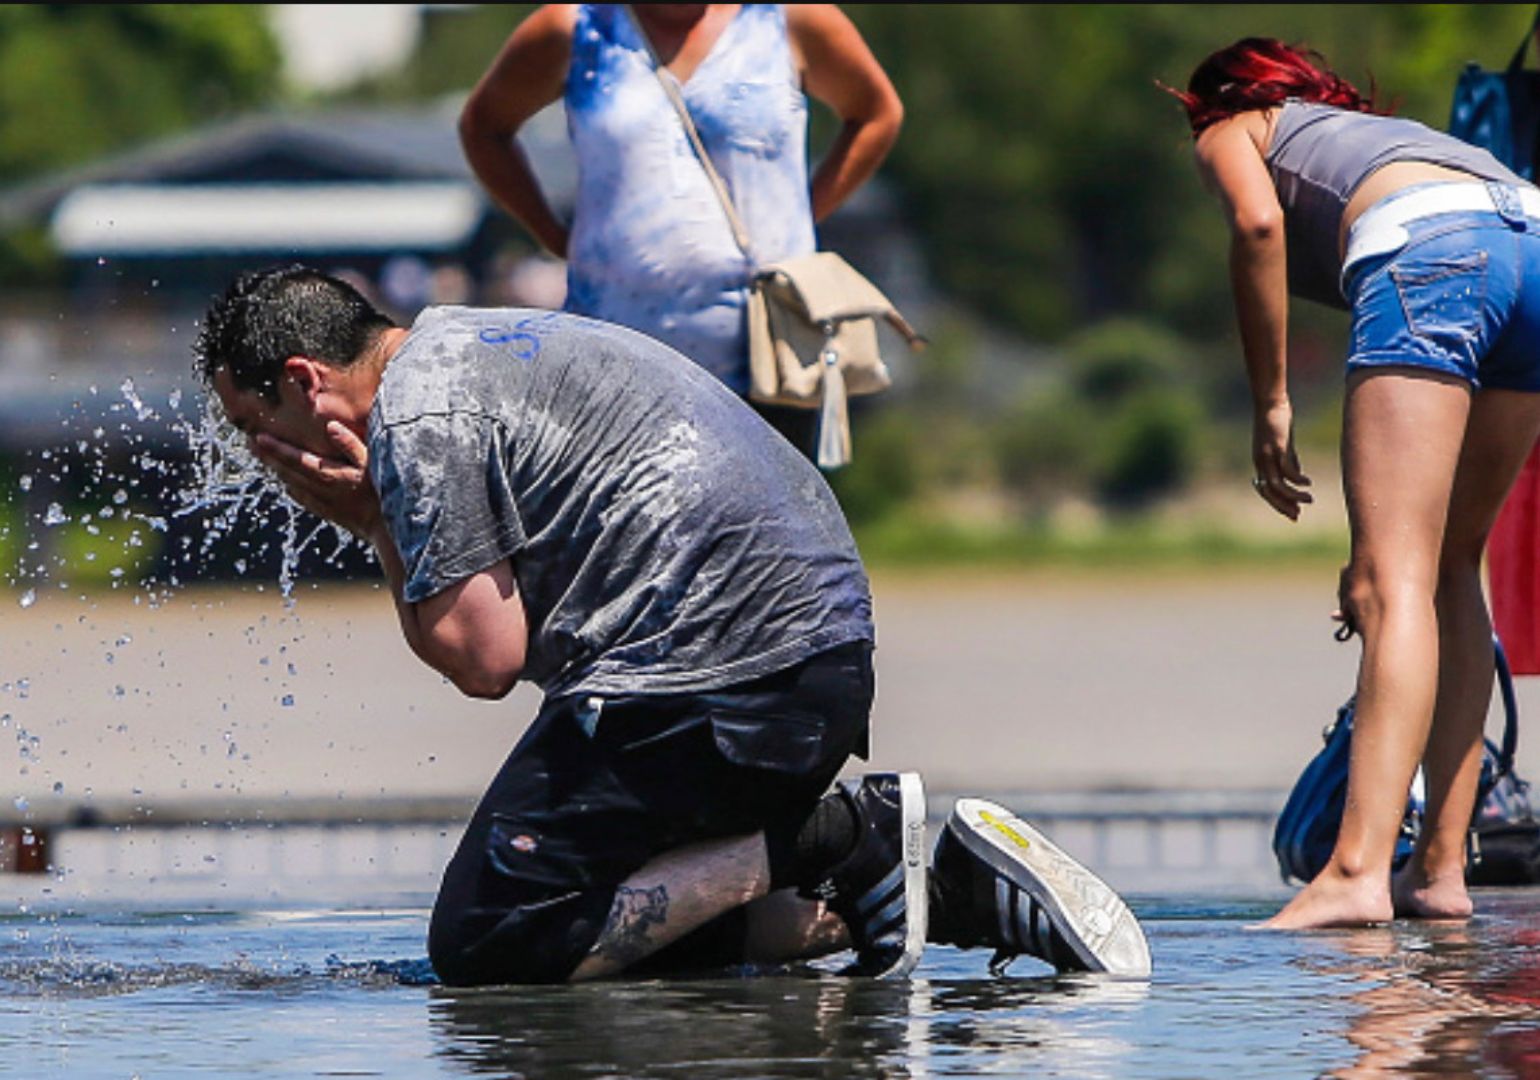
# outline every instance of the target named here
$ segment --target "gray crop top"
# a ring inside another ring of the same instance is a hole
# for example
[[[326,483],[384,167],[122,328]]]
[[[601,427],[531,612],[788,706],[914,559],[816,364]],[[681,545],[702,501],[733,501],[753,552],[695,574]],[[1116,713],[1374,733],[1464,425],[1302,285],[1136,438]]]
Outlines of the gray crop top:
[[[1413,120],[1350,111],[1327,105],[1288,100],[1276,115],[1271,144],[1265,159],[1276,188],[1285,218],[1289,287],[1292,294],[1340,308],[1347,306],[1339,287],[1339,232],[1343,213],[1355,190],[1377,169],[1392,162],[1419,161],[1457,169],[1479,178],[1521,185],[1525,183],[1488,152]]]

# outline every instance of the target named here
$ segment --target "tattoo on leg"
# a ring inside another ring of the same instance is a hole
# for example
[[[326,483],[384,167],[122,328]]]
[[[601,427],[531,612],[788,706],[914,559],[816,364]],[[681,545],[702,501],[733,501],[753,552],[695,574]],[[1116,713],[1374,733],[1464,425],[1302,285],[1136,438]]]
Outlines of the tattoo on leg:
[[[654,949],[647,936],[650,928],[666,922],[669,904],[667,888],[661,885],[640,890],[621,885],[618,889],[606,926],[592,952],[624,968],[647,956]]]

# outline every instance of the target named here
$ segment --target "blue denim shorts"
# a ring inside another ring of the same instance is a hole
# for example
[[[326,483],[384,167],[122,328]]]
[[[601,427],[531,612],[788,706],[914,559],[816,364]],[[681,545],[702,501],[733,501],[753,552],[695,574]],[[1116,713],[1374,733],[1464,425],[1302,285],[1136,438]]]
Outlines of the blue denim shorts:
[[[1345,273],[1345,292],[1353,313],[1348,371],[1385,366],[1410,366],[1457,375],[1475,386],[1540,392],[1540,220],[1529,218],[1508,219],[1491,210],[1434,214],[1405,223],[1408,240],[1398,250],[1362,259]]]

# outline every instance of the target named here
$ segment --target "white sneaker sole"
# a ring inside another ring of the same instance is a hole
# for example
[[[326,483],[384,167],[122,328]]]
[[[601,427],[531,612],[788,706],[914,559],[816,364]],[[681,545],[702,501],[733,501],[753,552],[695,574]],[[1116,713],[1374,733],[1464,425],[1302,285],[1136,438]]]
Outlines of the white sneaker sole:
[[[1151,972],[1151,959],[1147,941],[1133,913],[1112,888],[1017,816],[988,800],[965,798],[956,802],[950,823],[965,847],[997,872],[1032,895],[1049,912],[1062,935],[1089,970],[1127,977],[1147,977]]]
[[[928,910],[926,822],[927,808],[922,782],[918,772],[899,773],[901,818],[903,831],[904,891],[906,908],[905,919],[905,941],[902,959],[893,967],[879,977],[885,979],[905,978],[920,964],[928,931]]]

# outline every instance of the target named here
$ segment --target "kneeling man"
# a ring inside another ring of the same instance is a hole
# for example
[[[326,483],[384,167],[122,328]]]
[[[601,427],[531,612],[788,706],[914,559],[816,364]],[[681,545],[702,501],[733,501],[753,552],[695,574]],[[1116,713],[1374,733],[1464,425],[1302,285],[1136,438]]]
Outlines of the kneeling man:
[[[926,873],[924,796],[917,774],[873,774],[831,786],[852,755],[864,758],[873,692],[871,599],[865,573],[841,513],[823,478],[800,454],[714,378],[666,346],[626,328],[560,313],[518,309],[427,308],[409,329],[394,325],[344,282],[298,265],[242,276],[209,310],[196,347],[200,371],[230,419],[300,504],[373,544],[393,594],[402,632],[415,654],[472,697],[501,698],[522,678],[545,692],[540,711],[490,785],[446,871],[429,929],[429,958],[447,984],[546,982],[801,959],[854,947],[854,974],[905,975],[918,962],[934,909],[933,938],[1043,956],[1059,966],[1143,975],[1149,956],[1136,921],[1111,890],[999,807],[977,803],[953,815],[942,841],[946,875]]]

